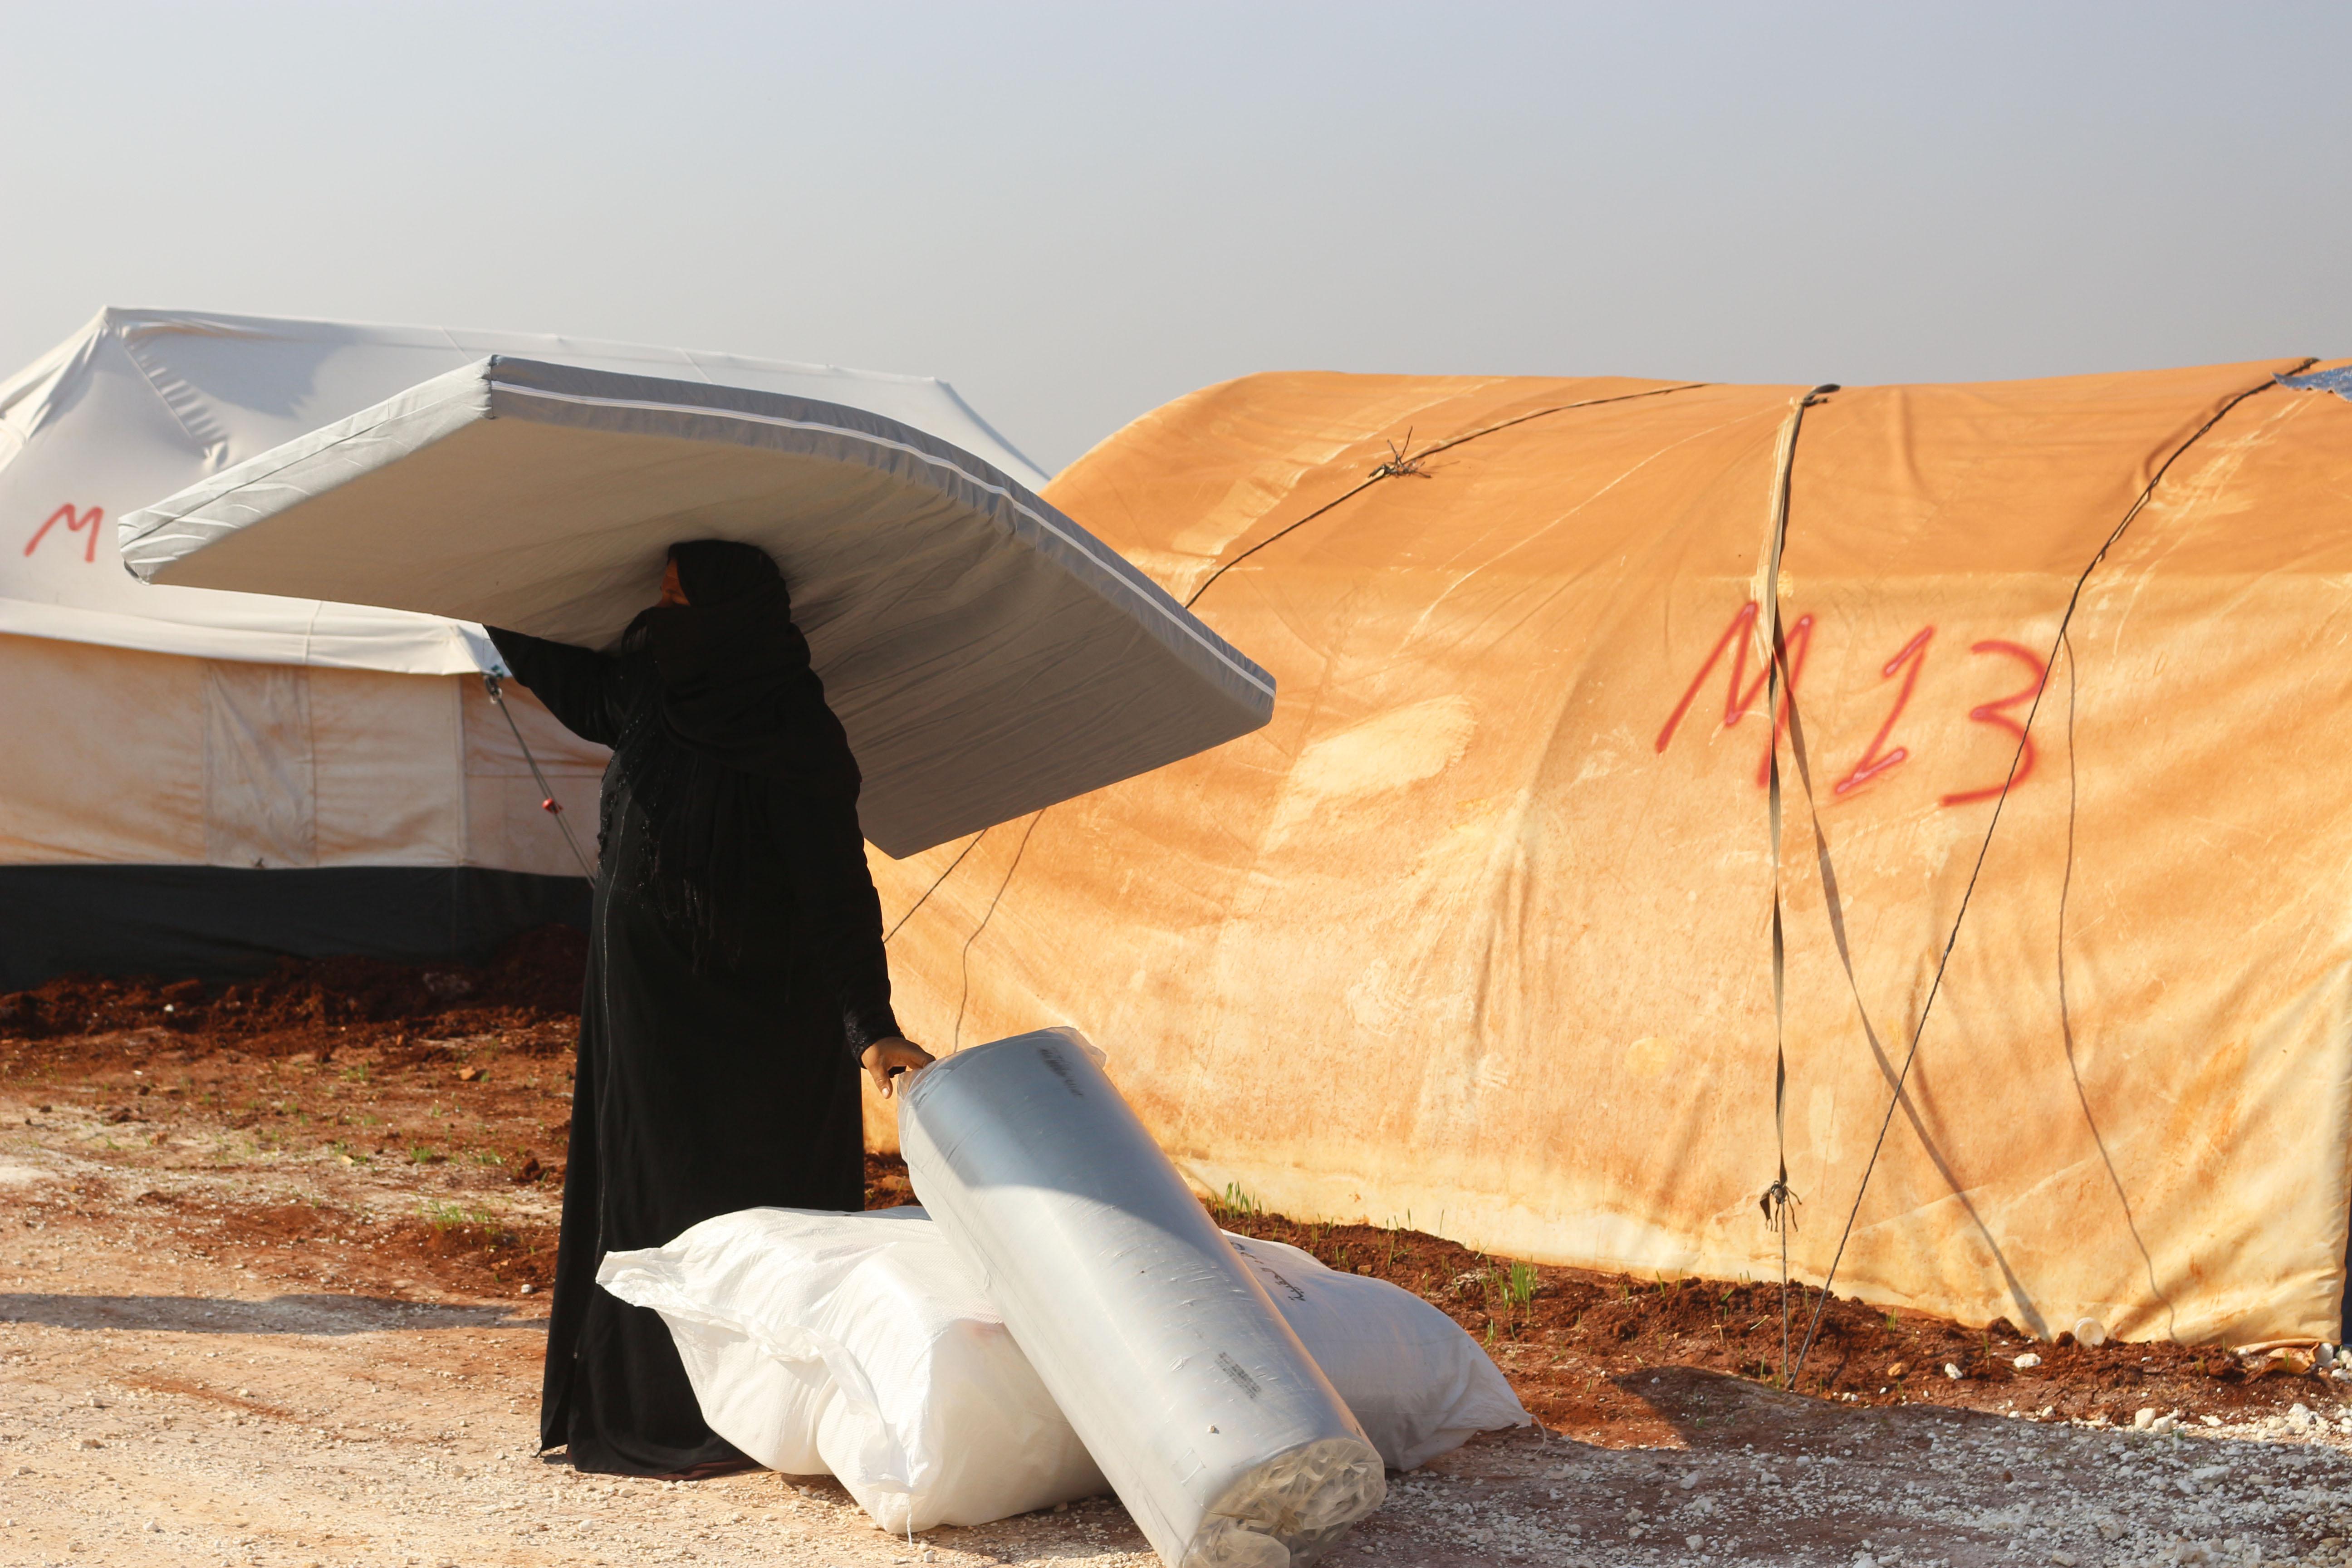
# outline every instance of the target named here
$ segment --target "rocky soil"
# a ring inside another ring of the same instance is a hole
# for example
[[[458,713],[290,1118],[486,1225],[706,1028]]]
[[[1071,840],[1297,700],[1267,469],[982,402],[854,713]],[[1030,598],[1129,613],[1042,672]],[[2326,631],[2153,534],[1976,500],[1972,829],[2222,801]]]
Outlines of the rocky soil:
[[[577,954],[560,932],[524,942],[485,970],[415,972],[369,964],[296,965],[240,988],[76,981],[0,1000],[0,1563],[1042,1563],[1156,1562],[1113,1500],[908,1542],[883,1537],[828,1479],[754,1473],[689,1485],[581,1477],[530,1452],[565,1117]],[[2002,1324],[1977,1330],[1833,1301],[1797,1393],[1778,1390],[1778,1289],[1693,1281],[1664,1285],[1513,1264],[1407,1230],[1292,1224],[1233,1192],[1215,1211],[1229,1227],[1297,1242],[1329,1262],[1417,1288],[1484,1341],[1549,1429],[1488,1437],[1392,1483],[1389,1505],[1327,1561],[1340,1568],[1478,1563],[2107,1564],[2352,1562],[2352,1387],[2300,1349],[2032,1345]],[[871,1162],[872,1202],[907,1201],[903,1172]]]

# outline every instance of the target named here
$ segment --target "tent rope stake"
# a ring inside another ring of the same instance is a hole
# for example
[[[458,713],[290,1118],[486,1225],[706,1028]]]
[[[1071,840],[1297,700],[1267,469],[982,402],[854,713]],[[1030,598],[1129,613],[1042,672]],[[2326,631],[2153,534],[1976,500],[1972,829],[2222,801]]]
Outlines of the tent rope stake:
[[[1825,1275],[1791,1376],[1799,1374],[1815,1340],[1832,1284],[1895,1113],[1903,1102],[1908,1077],[1935,1005],[2032,732],[2048,682],[2046,676],[2036,688],[1998,796],[1895,1083],[1892,1093],[1830,1266]],[[2089,578],[2150,500],[2174,464],[2244,400],[2281,384],[2274,374],[2231,395],[2166,457],[2075,579],[2043,665],[2045,671],[2053,665],[2062,647],[2066,647],[2071,623]],[[2318,360],[2306,356],[2288,374],[2298,374]]]
[[[582,848],[555,795],[503,697],[500,676],[485,672],[483,679],[488,695],[508,723],[533,778],[541,792],[542,808],[552,816],[584,878],[593,885],[595,879],[594,868]]]
[[[1782,1331],[1781,1387],[1790,1387],[1791,1378],[1789,1241],[1800,1199],[1789,1184],[1785,1147],[1785,951],[1781,842],[1783,816],[1778,740],[1785,701],[1793,705],[1794,694],[1780,614],[1780,579],[1786,538],[1794,459],[1804,412],[1841,389],[1836,384],[1822,384],[1794,401],[1779,443],[1767,548],[1764,557],[1765,577],[1759,596],[1769,607],[1762,630],[1766,643],[1760,660],[1768,671],[1767,721],[1771,729],[1768,756],[1768,818],[1772,875],[1771,974],[1775,1017],[1775,1074],[1773,1103],[1777,1173],[1759,1199],[1765,1223],[1780,1238]]]

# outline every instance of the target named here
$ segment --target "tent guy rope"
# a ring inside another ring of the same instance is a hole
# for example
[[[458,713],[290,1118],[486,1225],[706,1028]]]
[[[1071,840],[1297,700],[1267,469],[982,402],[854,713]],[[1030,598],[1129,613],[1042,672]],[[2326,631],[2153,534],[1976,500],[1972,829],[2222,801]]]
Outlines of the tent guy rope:
[[[593,886],[595,872],[572,829],[562,809],[503,697],[500,677],[486,672],[483,679],[488,696],[507,721],[532,776],[541,794],[541,807],[552,816],[583,875]]]
[[[1033,815],[1023,834],[1003,879],[982,919],[962,945],[960,954],[961,979],[957,1015],[951,1034],[950,1054],[960,1049],[961,1030],[969,999],[970,988],[969,953],[987,927],[1019,867],[1035,828],[1048,807]]]
[[[977,847],[988,830],[984,828],[971,837],[885,935],[884,941],[887,945],[926,903],[953,871]]]

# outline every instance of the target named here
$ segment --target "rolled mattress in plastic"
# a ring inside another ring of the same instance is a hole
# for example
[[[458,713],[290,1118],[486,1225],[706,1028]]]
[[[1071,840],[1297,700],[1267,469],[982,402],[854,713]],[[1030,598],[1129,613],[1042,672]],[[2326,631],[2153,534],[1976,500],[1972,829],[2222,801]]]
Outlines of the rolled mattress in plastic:
[[[1006,1326],[1154,1548],[1173,1568],[1286,1568],[1311,1563],[1384,1499],[1382,1459],[1248,1268],[1237,1257],[1073,1030],[1051,1029],[976,1047],[923,1069],[902,1100],[900,1142],[919,1199],[980,1274]]]

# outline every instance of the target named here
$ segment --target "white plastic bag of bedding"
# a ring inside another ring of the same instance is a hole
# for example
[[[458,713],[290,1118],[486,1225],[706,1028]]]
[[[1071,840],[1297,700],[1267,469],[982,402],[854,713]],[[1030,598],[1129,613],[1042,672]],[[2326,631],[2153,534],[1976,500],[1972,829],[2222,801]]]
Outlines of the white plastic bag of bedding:
[[[832,1473],[886,1531],[983,1522],[1107,1490],[1108,1484],[990,1305],[978,1279],[918,1207],[856,1215],[754,1208],[697,1225],[664,1248],[607,1255],[598,1278],[616,1296],[663,1312],[711,1427],[761,1463],[788,1474]],[[1230,1237],[1391,1468],[1412,1468],[1480,1431],[1527,1424],[1530,1418],[1477,1342],[1437,1310],[1387,1281],[1335,1272],[1295,1247]]]
[[[1408,1471],[1459,1446],[1477,1432],[1528,1425],[1532,1420],[1493,1361],[1469,1334],[1429,1302],[1385,1280],[1332,1270],[1303,1250],[1282,1243],[1226,1234],[1230,1244],[1252,1269],[1391,1468]]]
[[[904,1207],[857,1215],[763,1208],[730,1213],[691,1227],[665,1247],[605,1255],[598,1283],[622,1300],[659,1311],[667,1323],[709,1426],[761,1465],[787,1474],[833,1474],[882,1528],[897,1535],[941,1524],[975,1524],[1108,1489],[1106,1481],[967,1268],[920,1208]]]

